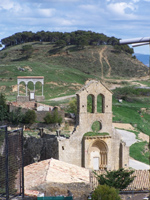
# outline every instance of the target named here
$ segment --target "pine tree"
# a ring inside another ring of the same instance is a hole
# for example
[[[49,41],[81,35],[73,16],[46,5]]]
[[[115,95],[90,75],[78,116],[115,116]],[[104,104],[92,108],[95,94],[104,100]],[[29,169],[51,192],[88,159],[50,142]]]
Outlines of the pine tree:
[[[122,168],[117,170],[111,171],[106,171],[106,174],[103,174],[99,175],[95,172],[94,172],[98,181],[100,185],[105,185],[105,184],[111,187],[113,187],[117,189],[122,190],[126,188],[130,183],[132,183],[135,177],[136,176],[131,176],[134,172],[134,170],[126,170]]]

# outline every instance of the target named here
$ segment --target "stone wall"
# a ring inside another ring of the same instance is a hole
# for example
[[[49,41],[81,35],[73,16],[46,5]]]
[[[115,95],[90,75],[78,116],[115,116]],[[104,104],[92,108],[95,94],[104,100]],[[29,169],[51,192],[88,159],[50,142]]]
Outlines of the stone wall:
[[[52,158],[54,158],[58,159],[58,145],[57,138],[54,137],[47,134],[45,134],[43,138],[28,137],[24,137],[24,164],[25,166],[33,163],[36,162]]]
[[[46,115],[48,111],[35,111],[37,116],[37,121],[44,122],[44,118]],[[62,119],[64,119],[64,115],[65,117],[64,111],[58,111],[58,114],[61,115]],[[54,111],[50,111],[48,112],[52,112]]]
[[[17,96],[16,101],[19,102],[28,102],[33,100],[30,100],[29,96]],[[38,101],[36,102],[44,101],[45,97],[43,96],[35,96],[35,99],[32,101]]]
[[[16,101],[23,102],[28,102],[29,100],[29,96],[17,96]]]

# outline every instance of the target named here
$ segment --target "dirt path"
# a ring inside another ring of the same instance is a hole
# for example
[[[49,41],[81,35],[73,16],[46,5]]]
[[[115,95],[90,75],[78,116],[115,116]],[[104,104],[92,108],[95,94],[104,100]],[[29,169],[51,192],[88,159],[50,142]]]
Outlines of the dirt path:
[[[131,124],[127,123],[113,123],[113,126],[116,128],[128,130],[135,130],[135,129]]]
[[[100,58],[99,59],[101,66],[102,77],[101,75],[102,79],[104,77],[103,70],[103,64],[102,60],[104,59],[107,64],[109,67],[108,73],[107,76],[110,77],[111,73],[111,67],[107,57],[105,55],[104,57],[104,52],[107,48],[107,46],[105,46],[99,53]]]
[[[47,100],[49,101],[61,101],[67,99],[69,99],[76,96],[75,93],[74,95],[70,95],[61,97],[54,98],[52,99]]]
[[[111,67],[107,57],[104,57],[104,58],[106,62],[109,67],[108,73],[107,76],[110,77],[111,73]]]
[[[137,141],[136,136],[135,134],[129,131],[117,129],[118,134],[120,135],[122,139],[122,140],[127,144],[125,145],[129,147]],[[130,158],[129,161],[129,167],[132,167],[133,169],[142,170],[146,170],[150,169],[150,166],[146,164],[136,160],[132,158]]]
[[[133,133],[129,131],[117,129],[117,133],[121,136],[122,140],[125,142],[127,147],[129,147],[133,144],[137,142],[136,135]]]
[[[103,61],[102,63],[103,57],[103,52],[105,51],[106,47],[106,45],[99,53],[100,58],[99,59],[101,66],[101,76],[102,80],[104,77],[103,74],[104,76],[103,71]]]
[[[125,86],[121,84],[122,81],[130,83],[130,85],[135,85],[143,87],[147,87],[148,86],[139,82],[140,81],[144,81],[149,80],[149,76],[145,76],[147,77],[139,77],[138,79],[138,77],[130,79],[115,79],[115,81],[117,83],[113,84],[114,80],[114,79],[109,79],[109,82],[111,83],[106,86],[111,90],[112,90],[118,87],[123,87]],[[104,79],[106,78],[102,79],[107,82],[108,80],[108,79]]]

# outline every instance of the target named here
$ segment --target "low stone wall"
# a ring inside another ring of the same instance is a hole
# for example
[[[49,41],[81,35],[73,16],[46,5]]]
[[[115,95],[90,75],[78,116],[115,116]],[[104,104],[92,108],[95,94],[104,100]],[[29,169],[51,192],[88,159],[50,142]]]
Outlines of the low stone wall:
[[[71,191],[74,200],[87,200],[88,196],[91,191],[90,184],[84,183],[85,182],[81,183],[77,182],[73,183],[55,183],[49,182],[51,183],[47,183],[44,189],[46,190],[46,196],[56,196],[58,195],[67,196],[67,192],[68,190]]]
[[[28,102],[29,100],[29,96],[17,96],[16,101],[19,102],[17,101],[22,102]]]
[[[46,115],[48,111],[35,111],[37,116],[37,121],[44,122],[44,118]],[[58,114],[61,115],[62,119],[64,119],[64,114],[65,116],[64,111],[58,111]],[[49,112],[51,112],[50,110]]]
[[[17,102],[23,102],[34,101],[41,102],[39,101],[44,101],[45,99],[45,97],[43,96],[35,96],[35,99],[34,100],[30,100],[29,96],[17,96],[17,100],[16,98]]]

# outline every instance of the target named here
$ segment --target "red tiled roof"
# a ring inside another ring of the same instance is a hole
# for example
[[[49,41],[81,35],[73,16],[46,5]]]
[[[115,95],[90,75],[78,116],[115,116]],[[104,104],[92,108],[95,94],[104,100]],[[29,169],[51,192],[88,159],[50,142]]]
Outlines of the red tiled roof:
[[[18,79],[26,79],[24,78],[29,79],[35,79],[33,78],[38,79],[44,79],[44,76],[17,76]]]
[[[148,190],[150,189],[150,170],[135,170],[135,172],[130,176],[137,176],[133,179],[135,180],[124,190],[127,191],[132,191],[132,190],[136,191],[143,190],[141,191]],[[91,181],[92,187],[94,189],[98,186],[98,182],[94,174],[92,172],[90,179],[91,177]],[[100,171],[96,173],[100,174],[104,174],[106,172],[104,171]]]

